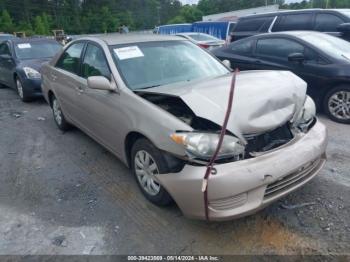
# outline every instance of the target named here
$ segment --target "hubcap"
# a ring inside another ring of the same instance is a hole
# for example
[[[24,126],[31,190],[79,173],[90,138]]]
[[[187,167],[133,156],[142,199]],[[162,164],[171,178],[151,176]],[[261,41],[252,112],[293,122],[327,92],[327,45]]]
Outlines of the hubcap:
[[[330,98],[328,102],[329,110],[333,116],[339,119],[344,120],[350,120],[350,92],[348,91],[340,91],[335,93],[330,97]]]
[[[53,113],[56,121],[58,125],[61,125],[62,123],[62,113],[59,105],[57,100],[55,98],[53,101]]]
[[[22,100],[24,96],[23,93],[23,87],[20,81],[17,79],[16,83],[18,92],[18,96],[19,95]]]
[[[142,188],[149,194],[153,196],[157,195],[159,193],[160,189],[160,185],[156,180],[156,179],[155,175],[159,174],[158,166],[150,154],[143,150],[137,152],[135,156],[134,162],[135,166],[135,171],[139,182]]]

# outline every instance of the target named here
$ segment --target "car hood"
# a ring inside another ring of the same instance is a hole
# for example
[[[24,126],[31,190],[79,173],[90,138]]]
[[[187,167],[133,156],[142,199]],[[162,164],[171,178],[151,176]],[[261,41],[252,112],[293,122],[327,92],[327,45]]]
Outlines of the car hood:
[[[40,72],[42,65],[50,61],[52,59],[50,58],[46,58],[42,59],[32,59],[24,60],[20,61],[20,62],[19,66],[23,68],[24,67],[30,67]]]
[[[305,82],[291,72],[283,71],[248,71],[237,74],[235,91],[232,110],[227,129],[238,137],[244,140],[243,135],[257,134],[272,130],[292,120],[299,113],[303,106],[306,96],[306,90],[307,86]],[[180,97],[191,109],[198,116],[207,119],[222,126],[227,108],[229,94],[232,75],[228,75],[208,80],[184,84],[169,85],[142,90],[142,92],[162,94]]]

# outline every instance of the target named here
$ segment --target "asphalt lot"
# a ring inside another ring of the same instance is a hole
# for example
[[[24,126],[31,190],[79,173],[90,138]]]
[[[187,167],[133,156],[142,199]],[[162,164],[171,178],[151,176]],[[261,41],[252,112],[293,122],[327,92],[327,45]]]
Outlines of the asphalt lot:
[[[329,129],[328,162],[318,177],[299,190],[255,215],[223,223],[209,223],[202,221],[189,220],[183,216],[177,207],[159,208],[146,201],[137,188],[136,182],[128,169],[102,147],[77,129],[64,133],[58,130],[53,122],[51,110],[42,99],[29,104],[21,103],[13,89],[0,89],[0,254],[167,254],[350,254],[350,126],[337,124],[321,117]],[[307,206],[297,206],[306,202]]]

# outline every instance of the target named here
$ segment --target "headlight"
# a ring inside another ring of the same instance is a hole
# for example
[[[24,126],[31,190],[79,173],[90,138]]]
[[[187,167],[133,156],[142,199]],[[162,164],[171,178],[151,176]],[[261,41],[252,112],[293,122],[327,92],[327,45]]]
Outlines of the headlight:
[[[307,96],[306,100],[302,109],[300,112],[298,117],[294,123],[293,126],[300,128],[303,132],[307,130],[309,125],[316,115],[316,106],[313,100],[308,96]]]
[[[41,78],[41,74],[36,70],[30,67],[24,67],[23,69],[27,77],[27,78],[32,79],[39,79]]]
[[[172,140],[179,144],[183,145],[185,148],[187,153],[191,156],[197,157],[203,159],[210,159],[213,155],[217,147],[219,140],[220,134],[202,133],[198,133],[192,132],[190,133],[176,133],[171,135]],[[221,148],[218,155],[218,159],[243,156],[245,151],[245,148],[236,137],[225,135]]]

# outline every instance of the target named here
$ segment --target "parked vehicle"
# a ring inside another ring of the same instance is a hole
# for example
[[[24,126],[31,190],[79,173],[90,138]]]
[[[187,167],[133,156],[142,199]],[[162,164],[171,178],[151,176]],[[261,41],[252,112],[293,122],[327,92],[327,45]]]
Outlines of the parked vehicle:
[[[180,33],[187,32],[191,32],[192,24],[188,24],[188,23],[186,24],[176,24],[164,25],[157,27],[156,28],[155,33],[158,34],[174,35]]]
[[[52,108],[55,121],[59,129],[68,130],[70,123],[80,128],[118,157],[132,169],[141,190],[147,199],[158,205],[165,205],[174,200],[186,216],[205,219],[202,186],[206,165],[216,149],[223,120],[232,78],[231,71],[206,51],[187,40],[175,36],[143,35],[106,36],[83,38],[72,42],[64,48],[63,52],[42,68],[43,92],[45,98]],[[325,163],[326,127],[315,118],[315,104],[306,94],[306,83],[291,72],[266,71],[262,72],[243,72],[238,75],[232,111],[227,127],[227,133],[215,164],[216,175],[209,179],[209,216],[211,220],[221,220],[249,214],[256,211],[305,184],[316,175]]]
[[[350,43],[341,39],[323,33],[303,31],[285,32],[259,35],[235,42],[227,47],[214,50],[214,54],[221,60],[229,60],[233,66],[243,70],[290,70],[308,83],[308,93],[316,102],[319,109],[323,109],[332,120],[342,123],[350,124]]]
[[[0,46],[0,83],[2,84],[16,89],[22,101],[27,102],[38,96],[41,96],[41,77],[40,70],[42,65],[50,60],[62,47],[60,44],[53,40],[36,38],[37,39],[29,39],[15,38],[1,43]]]
[[[233,30],[236,24],[236,22],[228,21],[211,21],[209,22],[196,22],[192,24],[192,32],[205,33],[226,41],[229,42],[231,41],[231,33]]]
[[[236,26],[233,31],[231,41],[235,41],[247,37],[263,33],[279,32],[283,31],[300,30],[307,30],[323,32],[335,36],[340,37],[350,42],[350,9],[306,9],[304,10],[284,11],[262,14],[246,16],[239,19]]]
[[[176,35],[187,39],[191,41],[201,47],[206,49],[210,50],[224,46],[226,42],[210,35],[202,33],[182,33]]]
[[[0,43],[7,40],[12,39],[17,37],[11,34],[6,34],[0,33]]]

